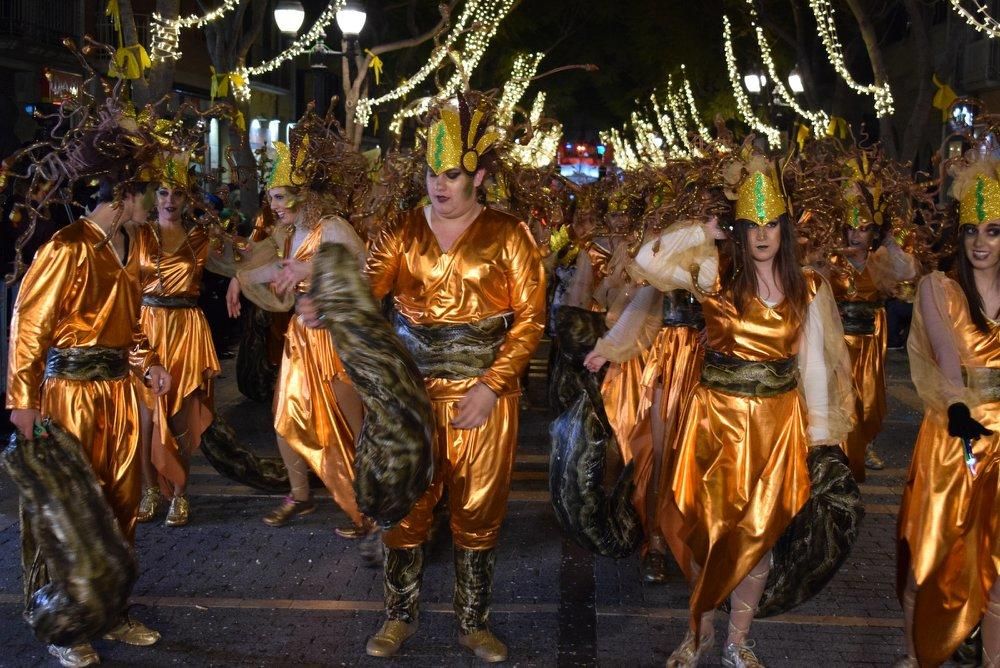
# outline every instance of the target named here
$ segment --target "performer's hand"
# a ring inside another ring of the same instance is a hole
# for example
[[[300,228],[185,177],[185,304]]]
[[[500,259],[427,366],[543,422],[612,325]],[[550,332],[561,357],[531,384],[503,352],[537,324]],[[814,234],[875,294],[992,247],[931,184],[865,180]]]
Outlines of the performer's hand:
[[[240,299],[241,289],[240,284],[237,278],[233,277],[230,282],[226,295],[226,304],[229,317],[236,318],[240,316],[241,310],[241,304]]]
[[[324,326],[323,318],[316,308],[313,299],[306,295],[301,295],[296,299],[295,306],[295,310],[298,315],[306,326],[312,328],[320,328]]]
[[[609,360],[595,351],[597,350],[592,350],[586,357],[583,364],[585,368],[586,368],[593,373],[597,373]]]
[[[40,412],[34,409],[12,409],[10,416],[10,421],[27,441],[32,441],[34,438],[34,429],[36,425],[41,425],[42,419]]]
[[[154,396],[160,396],[166,394],[169,390],[171,386],[172,378],[165,368],[161,366],[152,366],[148,371],[150,386]]]
[[[948,432],[950,436],[973,441],[978,440],[979,437],[993,435],[992,431],[987,429],[979,422],[973,418],[967,405],[963,403],[956,403],[948,406]]]
[[[482,383],[476,383],[455,405],[456,414],[451,421],[451,425],[457,429],[475,429],[485,424],[498,400],[498,396],[487,386]]]
[[[278,275],[273,284],[278,294],[284,294],[293,289],[301,282],[310,276],[311,269],[311,264],[307,262],[291,259],[283,262]]]

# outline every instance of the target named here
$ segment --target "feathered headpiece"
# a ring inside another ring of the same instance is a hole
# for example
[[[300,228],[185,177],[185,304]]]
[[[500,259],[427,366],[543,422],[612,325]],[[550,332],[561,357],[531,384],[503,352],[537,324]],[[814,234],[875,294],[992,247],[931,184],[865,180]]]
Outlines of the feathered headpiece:
[[[471,109],[465,94],[459,93],[457,109],[449,105],[443,105],[440,109],[440,118],[428,129],[426,157],[427,163],[435,176],[457,167],[470,174],[475,173],[481,164],[481,158],[489,152],[499,140],[500,136],[490,125],[492,118],[483,104]]]

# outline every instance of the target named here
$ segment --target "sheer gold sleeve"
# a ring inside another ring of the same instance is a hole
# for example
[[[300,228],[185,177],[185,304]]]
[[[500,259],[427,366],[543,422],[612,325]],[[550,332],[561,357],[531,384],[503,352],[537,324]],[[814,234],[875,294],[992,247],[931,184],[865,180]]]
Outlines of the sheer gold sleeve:
[[[618,304],[614,304],[609,312],[608,319],[611,329],[597,341],[594,349],[597,353],[614,362],[621,363],[633,358],[651,346],[663,324],[663,293],[652,286],[635,286],[623,294]]]
[[[893,295],[896,291],[898,283],[915,279],[919,268],[918,262],[914,256],[904,251],[890,237],[885,244],[881,246],[868,257],[867,266],[873,282],[880,292],[886,295]]]
[[[912,379],[918,394],[927,406],[944,412],[951,403],[961,402],[973,406],[980,403],[964,382],[961,361],[965,352],[965,346],[955,330],[949,312],[948,304],[958,291],[950,289],[948,284],[952,282],[939,272],[933,272],[921,280],[918,286],[911,328],[908,340],[908,353]]]
[[[825,279],[820,279],[816,294],[809,304],[800,334],[797,362],[800,376],[800,387],[808,412],[808,434],[811,445],[834,444],[844,441],[852,429],[854,421],[854,394],[849,353],[845,345],[843,329],[831,288]]]
[[[719,256],[714,241],[701,222],[690,220],[674,224],[659,237],[643,244],[629,267],[629,273],[637,282],[646,281],[664,293],[680,288],[693,293],[699,299],[716,285],[719,268]]]

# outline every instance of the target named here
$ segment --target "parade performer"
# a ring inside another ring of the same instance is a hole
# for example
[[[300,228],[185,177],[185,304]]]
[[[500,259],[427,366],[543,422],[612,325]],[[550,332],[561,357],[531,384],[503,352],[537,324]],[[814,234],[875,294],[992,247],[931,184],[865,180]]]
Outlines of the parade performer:
[[[142,295],[140,323],[151,344],[173,379],[171,392],[158,400],[141,387],[142,445],[140,449],[144,489],[137,520],[146,523],[154,518],[163,495],[171,498],[165,524],[174,527],[186,525],[189,520],[189,502],[186,495],[191,455],[199,446],[202,435],[211,423],[214,415],[212,380],[221,370],[207,322],[197,303],[206,262],[212,271],[232,276],[233,263],[224,266],[218,230],[213,234],[207,221],[184,220],[193,204],[188,164],[192,149],[186,145],[183,151],[165,152],[155,166],[160,183],[156,191],[156,215],[153,221],[135,229]]]
[[[908,348],[913,382],[926,406],[915,449],[899,515],[897,587],[904,610],[907,654],[899,666],[936,666],[946,661],[976,626],[981,623],[984,666],[1000,666],[1000,585],[996,576],[1000,555],[997,496],[1000,491],[1000,346],[997,321],[1000,313],[1000,163],[993,157],[982,158],[974,151],[954,166],[953,193],[958,202],[959,237],[952,274],[933,272],[919,282]]]
[[[636,424],[625,443],[620,444],[626,460],[636,460],[634,503],[643,519],[645,541],[643,546],[642,577],[645,582],[661,583],[666,580],[666,542],[672,542],[671,551],[677,555],[686,552],[680,537],[680,520],[671,487],[675,447],[685,403],[698,381],[703,353],[700,338],[704,324],[700,305],[691,293],[681,289],[662,294],[650,285],[640,289],[649,308],[640,308],[638,302],[629,310],[632,315],[602,338],[587,362],[592,369],[607,359],[618,361],[629,352],[637,356],[641,349],[648,348],[639,381],[639,396],[636,408]],[[688,163],[676,163],[659,172],[647,199],[647,209],[643,217],[643,228],[658,233],[680,218],[690,219],[692,199],[680,191],[692,171]],[[677,560],[683,571],[689,567],[690,558]]]
[[[285,312],[294,305],[295,296],[307,292],[312,269],[312,259],[323,242],[343,244],[357,256],[361,272],[366,248],[347,219],[356,191],[367,183],[367,162],[347,144],[328,123],[311,112],[302,118],[291,133],[291,144],[275,143],[276,157],[266,184],[271,208],[282,231],[253,245],[226,298],[233,316],[239,315],[239,295],[241,291],[259,306],[273,312]],[[350,539],[368,536],[375,528],[359,511],[353,486],[354,441],[363,420],[363,406],[343,368],[328,331],[306,327],[301,317],[293,317],[288,327],[274,399],[274,423],[280,452],[288,471],[291,491],[278,507],[263,518],[264,523],[277,528],[316,509],[309,486],[309,469],[314,470],[352,524],[334,529],[339,536]]]
[[[139,291],[136,243],[123,228],[123,223],[144,221],[149,207],[148,184],[141,181],[142,169],[160,148],[150,129],[155,121],[148,115],[139,120],[124,100],[123,82],[108,86],[111,96],[100,105],[85,92],[79,100],[67,100],[59,112],[61,134],[29,148],[4,162],[4,177],[17,176],[9,171],[24,160],[32,164],[32,185],[20,208],[29,210],[33,221],[53,204],[72,201],[71,189],[77,182],[99,181],[97,204],[90,213],[58,231],[37,253],[22,281],[12,320],[6,405],[11,411],[11,423],[29,441],[43,417],[50,418],[80,442],[125,537],[132,544],[141,489],[137,453],[139,442],[138,400],[129,369],[159,397],[170,391],[171,380],[139,327]],[[160,634],[127,617],[104,638],[141,646],[156,644]],[[49,652],[65,666],[82,666],[100,662],[89,642],[66,647],[49,645]],[[76,52],[83,66],[97,77],[80,52]],[[28,226],[21,243],[32,235],[34,223]],[[22,525],[23,536],[31,529]]]
[[[692,222],[673,225],[664,235],[642,246],[629,271],[662,291],[686,288],[701,300],[706,326],[706,349],[702,373],[681,426],[672,489],[683,523],[683,540],[692,557],[691,629],[669,659],[668,666],[692,666],[714,644],[713,611],[729,596],[731,607],[728,636],[723,648],[724,666],[762,666],[747,641],[750,625],[767,580],[771,548],[809,497],[810,481],[806,458],[808,446],[837,443],[846,436],[851,421],[849,360],[830,287],[816,272],[799,268],[795,231],[774,165],[745,147],[724,172],[735,202],[732,261],[720,271],[714,239],[720,237],[717,225]]]
[[[480,205],[476,194],[498,150],[487,100],[460,95],[458,109],[442,104],[439,118],[427,131],[425,183],[430,204],[410,211],[384,226],[371,245],[367,269],[375,299],[392,296],[394,328],[411,352],[425,378],[436,419],[436,470],[430,489],[403,521],[383,534],[386,622],[367,642],[368,655],[390,657],[417,631],[419,595],[423,569],[423,547],[429,535],[434,507],[447,487],[455,566],[455,608],[460,630],[459,642],[485,661],[503,661],[508,649],[487,627],[496,547],[510,489],[517,438],[519,381],[544,328],[545,291],[544,270],[528,228],[515,218]]]
[[[846,343],[851,356],[855,392],[857,396],[856,423],[844,445],[854,477],[859,483],[865,479],[865,467],[876,470],[884,468],[883,462],[874,450],[874,440],[880,431],[886,410],[885,360],[887,336],[884,300],[896,294],[897,284],[916,278],[918,266],[913,256],[903,252],[891,233],[887,212],[882,173],[887,173],[892,167],[875,163],[877,156],[870,150],[856,149],[846,162],[847,186],[837,186],[840,209],[843,213],[845,248],[830,258],[830,271],[825,272],[831,283],[842,319]]]

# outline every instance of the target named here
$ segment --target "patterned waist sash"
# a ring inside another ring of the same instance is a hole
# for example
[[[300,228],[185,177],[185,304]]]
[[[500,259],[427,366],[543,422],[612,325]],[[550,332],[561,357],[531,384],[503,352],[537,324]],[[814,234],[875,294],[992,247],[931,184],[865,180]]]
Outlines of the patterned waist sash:
[[[845,334],[860,335],[870,335],[875,333],[875,320],[878,310],[884,308],[884,304],[879,301],[872,302],[852,301],[838,301],[837,306],[842,319]]]
[[[749,361],[732,357],[707,349],[701,375],[701,383],[709,388],[729,394],[741,396],[772,397],[789,391],[797,387],[797,375],[796,358],[762,361]]]
[[[964,379],[969,388],[977,395],[982,402],[986,403],[1000,401],[1000,368],[984,367],[963,367],[962,371]]]
[[[485,319],[476,323],[440,325],[422,325],[412,323],[396,311],[393,315],[394,330],[414,358],[419,369],[425,378],[437,378],[455,380],[479,377],[492,365],[513,322],[513,313],[507,313]]]
[[[675,327],[684,326],[702,330],[704,326],[704,318],[701,307],[691,294],[685,291],[679,290],[666,293],[663,300],[663,327]]]
[[[128,351],[124,349],[100,347],[72,347],[70,348],[49,348],[47,356],[45,372],[46,377],[54,377],[75,380],[87,381],[120,379],[128,374]]]
[[[170,296],[147,294],[142,297],[141,305],[149,307],[173,309],[192,308],[197,307],[197,299],[192,297]]]

